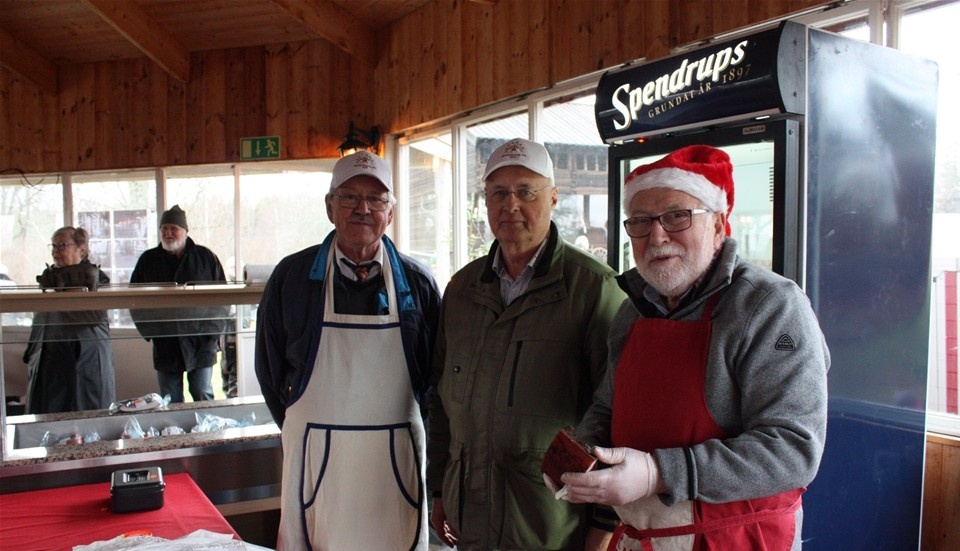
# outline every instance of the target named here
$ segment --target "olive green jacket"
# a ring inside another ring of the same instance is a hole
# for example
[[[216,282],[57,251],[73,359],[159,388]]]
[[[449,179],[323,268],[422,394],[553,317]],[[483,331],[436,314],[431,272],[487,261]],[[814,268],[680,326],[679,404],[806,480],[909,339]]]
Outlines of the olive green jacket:
[[[586,508],[556,500],[543,482],[539,463],[556,432],[566,425],[576,425],[590,404],[593,391],[605,375],[608,331],[612,319],[625,297],[615,281],[616,273],[608,266],[559,238],[556,227],[551,224],[551,232],[528,289],[509,306],[502,303],[499,279],[491,268],[497,242],[488,256],[472,262],[455,274],[444,292],[434,366],[434,396],[430,404],[428,451],[428,491],[435,497],[442,497],[447,518],[460,535],[458,549],[582,549],[586,520]]]

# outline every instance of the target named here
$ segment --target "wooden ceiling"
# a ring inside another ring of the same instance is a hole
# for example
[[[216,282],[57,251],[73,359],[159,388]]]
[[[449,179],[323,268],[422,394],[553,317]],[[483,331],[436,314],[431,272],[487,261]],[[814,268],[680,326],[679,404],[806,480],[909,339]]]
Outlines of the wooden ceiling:
[[[11,70],[36,83],[46,92],[57,92],[57,66],[148,56],[178,81],[188,81],[191,52],[320,39],[328,41],[344,52],[372,66],[377,64],[378,31],[433,0],[0,0],[0,66]]]

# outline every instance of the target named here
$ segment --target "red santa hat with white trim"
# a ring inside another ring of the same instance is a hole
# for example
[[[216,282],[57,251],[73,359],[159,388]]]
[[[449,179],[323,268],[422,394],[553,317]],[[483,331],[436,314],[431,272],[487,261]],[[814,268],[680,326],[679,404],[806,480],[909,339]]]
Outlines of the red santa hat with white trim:
[[[734,203],[733,167],[727,153],[717,148],[706,145],[692,145],[677,150],[652,163],[635,168],[626,178],[623,193],[623,210],[629,216],[630,203],[635,194],[644,190],[658,188],[671,189],[684,192],[700,200],[708,210],[725,213],[727,217],[726,228],[726,236],[731,234],[729,219]]]

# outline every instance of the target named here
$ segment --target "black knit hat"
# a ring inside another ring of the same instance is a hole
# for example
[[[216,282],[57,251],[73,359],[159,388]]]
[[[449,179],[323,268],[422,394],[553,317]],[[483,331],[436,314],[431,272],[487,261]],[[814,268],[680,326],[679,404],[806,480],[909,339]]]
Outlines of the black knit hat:
[[[175,205],[163,213],[160,220],[160,226],[167,224],[174,224],[186,230],[188,230],[186,218],[186,213],[177,205]]]

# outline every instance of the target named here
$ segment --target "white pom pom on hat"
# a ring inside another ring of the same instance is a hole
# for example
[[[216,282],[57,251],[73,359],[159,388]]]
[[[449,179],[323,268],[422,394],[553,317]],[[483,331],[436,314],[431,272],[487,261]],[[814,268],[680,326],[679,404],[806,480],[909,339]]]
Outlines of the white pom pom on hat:
[[[623,208],[625,213],[629,215],[628,209],[631,201],[635,194],[644,190],[659,188],[682,191],[698,199],[711,211],[724,212],[729,219],[734,203],[733,168],[727,153],[715,147],[706,145],[693,145],[679,149],[652,163],[635,168],[625,179],[623,194]],[[725,228],[727,236],[732,234],[728,219]]]

